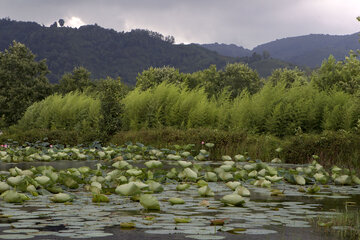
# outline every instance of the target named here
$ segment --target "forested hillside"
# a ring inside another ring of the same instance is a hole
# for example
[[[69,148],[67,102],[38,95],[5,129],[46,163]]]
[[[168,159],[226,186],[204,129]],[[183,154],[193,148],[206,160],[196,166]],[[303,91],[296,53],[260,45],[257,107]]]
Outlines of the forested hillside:
[[[45,27],[33,22],[20,22],[7,19],[2,19],[0,22],[0,52],[9,47],[13,40],[23,43],[30,48],[33,53],[37,55],[37,59],[47,59],[47,64],[51,72],[48,76],[51,82],[57,82],[65,72],[71,72],[75,66],[83,66],[91,72],[93,78],[104,78],[107,76],[115,77],[119,76],[128,84],[134,85],[138,73],[151,66],[155,67],[172,66],[183,72],[192,72],[206,68],[213,64],[223,68],[229,62],[235,62],[234,58],[224,57],[193,44],[189,45],[177,45],[173,44],[173,38],[169,36],[165,37],[161,34],[145,30],[133,30],[130,32],[117,32],[113,30],[103,28],[97,25],[91,25],[83,26],[78,29],[66,27]]]
[[[272,58],[277,59],[297,65],[312,68],[319,67],[324,59],[325,59],[332,55],[338,60],[343,60],[348,55],[350,50],[356,50],[360,48],[360,45],[358,41],[358,32],[350,35],[344,35],[338,36],[334,35],[314,34],[307,35],[305,36],[291,37],[273,41],[257,46],[252,50],[246,49],[240,46],[214,43],[215,44],[202,44],[201,46],[214,51],[224,56],[239,57],[250,56],[255,53]],[[256,63],[253,67],[257,67]]]
[[[358,41],[358,33],[353,33],[355,34],[339,36],[318,34],[312,34],[304,36],[286,38],[270,42],[256,47],[252,50],[256,52],[261,52],[265,51],[269,52],[272,57],[293,63],[293,64],[302,65],[310,67],[319,67],[324,59],[325,59],[332,55],[338,60],[343,60],[348,55],[350,50],[356,50],[360,48],[360,45]]]

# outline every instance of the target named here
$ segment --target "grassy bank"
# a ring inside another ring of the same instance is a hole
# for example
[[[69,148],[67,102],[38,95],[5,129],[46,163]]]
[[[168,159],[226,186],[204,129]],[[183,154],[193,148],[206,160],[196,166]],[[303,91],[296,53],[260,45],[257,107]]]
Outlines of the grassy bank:
[[[255,135],[240,131],[225,131],[202,128],[183,130],[168,128],[157,129],[119,132],[110,138],[107,136],[101,136],[93,134],[80,134],[76,131],[46,130],[35,130],[16,132],[6,132],[0,136],[0,143],[3,144],[9,140],[16,141],[20,144],[27,142],[46,141],[53,144],[59,143],[73,146],[80,144],[89,144],[95,140],[101,141],[103,145],[112,144],[121,145],[127,142],[140,142],[146,145],[151,145],[155,147],[163,148],[172,146],[176,144],[181,145],[185,145],[190,143],[195,144],[195,149],[201,149],[201,142],[210,142],[215,143],[215,147],[212,151],[212,158],[217,159],[224,155],[246,154],[254,159],[260,159],[264,161],[269,161],[277,156],[289,163],[305,163],[309,162],[314,154],[319,155],[321,164],[328,166],[335,164],[346,167],[351,167],[360,168],[360,135],[342,131],[328,131],[321,134],[302,134],[280,138],[270,135]]]

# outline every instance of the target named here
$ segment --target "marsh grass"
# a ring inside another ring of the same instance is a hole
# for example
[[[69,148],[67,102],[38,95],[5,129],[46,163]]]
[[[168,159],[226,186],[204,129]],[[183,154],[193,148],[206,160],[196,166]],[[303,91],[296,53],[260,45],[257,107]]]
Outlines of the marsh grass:
[[[310,220],[316,227],[321,229],[323,232],[331,234],[337,234],[339,237],[339,239],[346,240],[360,240],[360,209],[353,205],[357,203],[349,202],[345,202],[345,210],[336,210],[336,214],[329,216],[320,216],[316,218]]]

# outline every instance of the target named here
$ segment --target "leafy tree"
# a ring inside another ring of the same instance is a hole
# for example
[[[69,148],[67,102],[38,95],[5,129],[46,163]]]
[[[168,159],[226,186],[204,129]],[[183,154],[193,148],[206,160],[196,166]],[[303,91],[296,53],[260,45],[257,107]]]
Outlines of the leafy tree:
[[[244,89],[248,90],[252,94],[258,91],[261,86],[261,82],[258,74],[247,65],[240,63],[230,64],[226,65],[225,69],[220,73],[220,77],[224,83],[223,84],[224,87],[229,87],[232,93],[233,98],[234,97],[240,94]],[[221,89],[218,90],[221,91]]]
[[[65,23],[64,19],[59,19],[58,22],[61,27],[63,27]]]
[[[12,45],[3,52],[0,52],[0,115],[7,126],[16,123],[21,117],[27,108],[33,103],[43,99],[51,93],[51,87],[45,74],[49,73],[45,60],[39,61],[35,61],[35,56],[25,45],[15,41],[13,41]]]
[[[58,26],[56,21],[55,23],[54,21],[54,23],[50,25],[50,28],[56,28]]]
[[[90,77],[91,74],[86,68],[82,67],[75,67],[72,72],[73,73],[65,73],[61,79],[60,79],[59,83],[56,87],[56,91],[63,94],[69,93],[69,92],[77,90],[82,92],[83,91],[87,88],[95,85],[94,84],[91,80]]]
[[[270,53],[268,51],[264,50],[262,54],[263,59],[269,59],[270,57]]]
[[[166,66],[161,68],[156,68],[150,67],[149,69],[145,70],[140,74],[138,74],[136,85],[136,87],[140,87],[141,90],[146,90],[150,88],[152,88],[160,84],[165,81],[169,83],[177,83],[179,84],[185,81],[186,75],[184,74],[179,73],[179,70],[172,67]]]
[[[328,59],[324,61],[320,68],[314,73],[312,77],[312,81],[315,86],[321,90],[329,91],[335,88],[339,88],[345,92],[352,94],[356,93],[360,93],[360,61],[354,53],[350,51],[350,55],[346,57],[344,61],[336,61],[332,54]]]
[[[102,131],[108,135],[111,135],[123,128],[122,120],[122,116],[124,111],[124,107],[121,101],[126,95],[129,91],[129,87],[121,82],[121,78],[114,79],[109,77],[105,78],[107,79],[102,79],[95,82],[94,90],[101,102],[101,109],[103,117],[103,124],[101,125]]]
[[[267,81],[272,83],[273,87],[279,83],[284,83],[286,87],[286,88],[290,88],[294,83],[300,84],[304,84],[308,81],[305,72],[297,68],[293,69],[289,69],[286,68],[282,69],[277,69],[273,71],[271,76],[267,79]]]
[[[217,96],[218,94],[224,86],[224,83],[220,77],[220,73],[217,69],[215,65],[211,65],[209,68],[190,74],[188,78],[187,79],[187,86],[191,89],[195,88],[196,87],[204,87],[205,91],[208,95],[208,97]]]

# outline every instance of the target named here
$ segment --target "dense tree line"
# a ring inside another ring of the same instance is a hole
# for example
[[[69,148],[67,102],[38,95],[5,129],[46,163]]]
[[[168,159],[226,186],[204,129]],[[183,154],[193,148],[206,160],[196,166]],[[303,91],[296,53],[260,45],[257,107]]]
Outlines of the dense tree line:
[[[130,85],[135,85],[137,74],[143,70],[152,67],[172,66],[182,72],[189,73],[205,69],[214,64],[221,70],[227,63],[242,62],[247,63],[257,70],[261,76],[269,76],[273,69],[281,67],[293,67],[288,63],[273,59],[262,59],[261,55],[255,54],[242,58],[225,57],[195,44],[185,45],[174,44],[174,38],[147,30],[136,29],[129,32],[118,32],[111,29],[105,29],[95,24],[80,27],[79,29],[61,26],[61,21],[56,22],[50,27],[45,27],[33,22],[21,22],[8,19],[0,19],[0,51],[7,49],[13,40],[23,43],[35,53],[38,59],[46,59],[50,72],[48,76],[50,82],[57,83],[64,73],[72,71],[74,67],[83,66],[92,73],[91,78],[96,79],[110,77],[115,78],[120,76],[124,82]]]
[[[190,73],[183,72],[171,66],[159,67],[150,67],[138,74],[135,89],[123,83],[121,77],[92,78],[90,71],[84,67],[77,67],[62,75],[58,84],[50,84],[47,77],[49,71],[45,60],[37,61],[34,54],[23,44],[14,41],[10,47],[0,54],[0,113],[2,127],[11,125],[22,130],[33,128],[42,128],[68,130],[76,130],[111,135],[120,130],[163,127],[168,126],[180,128],[205,127],[220,129],[241,129],[255,133],[270,133],[279,136],[297,134],[301,132],[321,132],[325,130],[335,130],[358,131],[360,127],[360,62],[357,55],[352,51],[344,61],[336,61],[332,55],[321,66],[310,74],[300,69],[277,69],[267,78],[262,78],[245,63],[229,63],[219,70],[214,64],[203,70]]]

